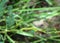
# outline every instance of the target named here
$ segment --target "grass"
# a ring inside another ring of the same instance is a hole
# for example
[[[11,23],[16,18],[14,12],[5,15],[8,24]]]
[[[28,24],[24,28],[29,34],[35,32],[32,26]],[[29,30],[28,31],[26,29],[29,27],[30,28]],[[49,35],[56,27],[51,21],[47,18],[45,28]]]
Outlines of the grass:
[[[51,22],[46,22],[50,24],[49,25],[47,28],[43,27],[45,28],[38,27],[33,24],[34,21],[43,20],[44,18],[45,22],[47,20],[48,21],[48,19],[53,17],[58,16],[60,15],[60,7],[56,5],[59,3],[55,4],[57,3],[54,4],[54,1],[50,0],[39,0],[41,1],[37,0],[0,0],[0,37],[1,35],[0,39],[0,43],[56,43],[54,42],[58,43],[56,42],[60,43],[60,34],[59,36],[60,31],[59,31],[54,27],[49,27],[51,26],[50,23]],[[34,4],[31,4],[32,3]]]

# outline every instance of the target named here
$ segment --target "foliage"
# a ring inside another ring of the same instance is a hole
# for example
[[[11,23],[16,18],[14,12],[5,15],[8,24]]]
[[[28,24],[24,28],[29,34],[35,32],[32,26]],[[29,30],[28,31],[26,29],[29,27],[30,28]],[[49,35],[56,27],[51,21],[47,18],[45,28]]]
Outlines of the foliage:
[[[33,0],[0,0],[0,43],[54,43],[54,42],[58,43],[56,42],[60,43],[60,35],[57,33],[60,33],[60,31],[57,31],[54,27],[50,28],[49,27],[45,29],[36,27],[37,26],[34,26],[32,22],[36,20],[41,20],[42,19],[46,20],[55,16],[59,16],[60,14],[60,7],[54,7],[53,2],[52,0],[44,0],[46,1],[43,0],[42,1],[36,0],[31,1]],[[32,5],[29,4],[33,3],[32,4]],[[41,2],[43,1],[43,3]]]

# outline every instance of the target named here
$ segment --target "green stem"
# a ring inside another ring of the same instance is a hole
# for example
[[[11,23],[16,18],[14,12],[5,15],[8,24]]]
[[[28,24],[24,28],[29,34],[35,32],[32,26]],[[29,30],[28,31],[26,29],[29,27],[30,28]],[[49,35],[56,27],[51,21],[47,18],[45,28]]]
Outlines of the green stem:
[[[6,36],[10,42],[10,43],[14,43],[16,42],[12,40],[9,35],[6,35]]]
[[[47,8],[37,8],[29,9],[25,9],[19,10],[19,8],[14,9],[11,11],[20,11],[18,12],[25,11],[33,11],[37,10],[41,11],[52,10],[60,10],[60,7],[47,7],[49,8],[45,7]],[[8,11],[5,11],[6,14]]]

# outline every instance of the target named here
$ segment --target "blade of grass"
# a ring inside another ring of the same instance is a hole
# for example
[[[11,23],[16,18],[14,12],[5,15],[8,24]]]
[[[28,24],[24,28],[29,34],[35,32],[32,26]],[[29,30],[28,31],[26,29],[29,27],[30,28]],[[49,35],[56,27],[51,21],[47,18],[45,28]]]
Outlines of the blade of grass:
[[[9,35],[6,35],[6,36],[10,42],[10,43],[14,43],[16,42],[12,40],[14,39],[11,39]]]

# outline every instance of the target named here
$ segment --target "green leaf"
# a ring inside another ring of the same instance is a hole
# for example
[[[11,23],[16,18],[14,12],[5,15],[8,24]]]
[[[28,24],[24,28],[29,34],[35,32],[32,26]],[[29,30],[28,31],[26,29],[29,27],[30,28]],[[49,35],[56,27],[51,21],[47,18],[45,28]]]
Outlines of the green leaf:
[[[8,9],[8,14],[9,14],[6,18],[6,24],[8,28],[9,26],[9,28],[15,23],[15,19],[14,15],[12,11],[12,6],[9,6]]]
[[[2,0],[0,3],[0,17],[3,16],[5,7],[4,6],[7,1],[8,3],[8,0]]]
[[[52,5],[52,0],[46,0],[46,2],[50,5]]]
[[[9,35],[6,35],[7,39],[11,42],[9,43],[15,43],[15,42],[12,38],[11,39]]]
[[[24,35],[25,36],[34,37],[34,35],[30,33],[21,31],[17,31],[17,34]]]
[[[0,43],[5,43],[3,41],[3,37],[0,33]]]
[[[5,43],[1,41],[0,41],[0,43]]]
[[[47,19],[53,17],[57,15],[58,15],[60,14],[55,11],[52,12],[45,13],[41,13],[40,16],[41,20],[42,18]]]

